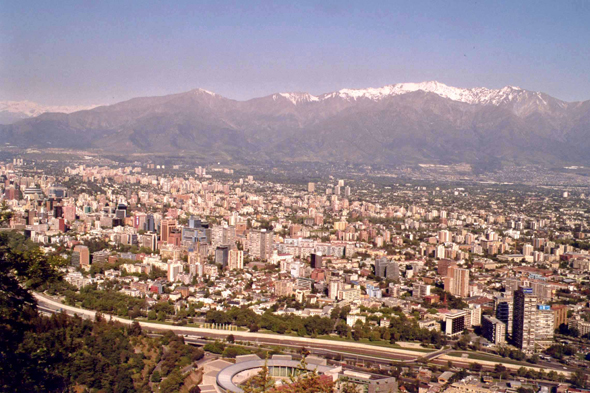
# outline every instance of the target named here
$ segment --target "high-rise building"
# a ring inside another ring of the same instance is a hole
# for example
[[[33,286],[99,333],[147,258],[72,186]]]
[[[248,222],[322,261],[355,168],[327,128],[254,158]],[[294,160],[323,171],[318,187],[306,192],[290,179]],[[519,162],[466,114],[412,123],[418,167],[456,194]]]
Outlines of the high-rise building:
[[[309,182],[308,185],[308,192],[312,193],[315,192],[315,183],[311,182]]]
[[[342,281],[332,279],[334,280],[330,280],[328,288],[328,297],[333,300],[337,299],[339,291],[344,287],[344,285]]]
[[[496,304],[496,318],[502,322],[506,325],[506,332],[507,336],[512,336],[513,316],[513,303],[512,299],[502,298],[504,299],[497,299]]]
[[[273,246],[273,232],[268,232],[264,229],[261,230],[254,230],[249,233],[249,252],[252,257],[262,260],[268,260],[272,254]]]
[[[231,270],[241,270],[244,268],[243,257],[243,251],[239,250],[230,250],[229,252],[229,256],[228,269]]]
[[[446,243],[450,241],[451,235],[449,231],[445,230],[442,230],[438,232],[438,241],[441,243]]]
[[[366,287],[366,293],[370,298],[374,298],[381,299],[382,297],[382,291],[378,286],[374,286],[370,284],[369,283]]]
[[[554,332],[554,315],[549,305],[539,304],[538,298],[533,293],[532,288],[524,288],[520,287],[514,294],[513,342],[515,346],[526,352],[530,352],[550,345]]]
[[[171,233],[172,228],[176,228],[177,222],[176,224],[176,220],[162,220],[160,224],[160,239],[164,242],[168,242],[168,238],[170,233]]]
[[[323,258],[321,253],[314,253],[310,255],[311,261],[311,267],[315,269],[319,269],[323,268]]]
[[[147,233],[145,234],[138,236],[140,248],[141,247],[145,247],[153,251],[157,250],[157,235],[153,233]]]
[[[118,205],[115,212],[115,217],[123,220],[124,219],[127,217],[127,206],[124,204],[118,204]]]
[[[514,292],[513,323],[513,333],[512,337],[515,346],[523,350],[530,350],[534,348],[534,315],[536,311],[537,299],[533,294],[532,288],[520,288]]]
[[[350,197],[351,193],[351,188],[348,186],[345,187],[344,195],[346,198]]]
[[[484,316],[482,319],[482,329],[483,337],[489,341],[495,344],[501,344],[505,342],[506,338],[506,324],[498,319],[490,316]]]
[[[533,294],[537,297],[540,302],[545,302],[553,300],[556,291],[556,287],[550,283],[534,281],[530,283],[533,290]]]
[[[71,263],[73,266],[82,267],[89,266],[90,262],[90,258],[89,247],[82,245],[76,245],[73,250],[71,259]]]
[[[535,335],[535,347],[543,349],[552,345],[555,331],[555,317],[550,305],[541,304],[537,304],[536,316],[536,320],[535,324],[536,328]]]
[[[178,277],[179,274],[183,272],[184,267],[182,263],[168,263],[168,271],[167,278],[169,282],[173,282],[177,281]]]
[[[145,225],[144,229],[149,232],[155,232],[155,223],[154,216],[151,214],[147,214],[146,216]]]
[[[551,308],[554,314],[554,325],[555,329],[559,328],[562,324],[568,325],[568,316],[567,318],[568,311],[568,307],[565,305],[552,305]]]
[[[458,265],[453,260],[447,259],[442,259],[438,261],[437,269],[437,273],[441,276],[443,277],[447,277],[448,276],[448,272],[450,267],[455,267]]]
[[[522,250],[522,254],[525,256],[532,256],[533,254],[534,249],[533,245],[529,244],[524,244]]]
[[[221,264],[222,268],[226,268],[228,266],[229,260],[229,251],[230,251],[228,246],[220,246],[216,248],[215,253],[215,263],[217,264]]]
[[[448,270],[448,274],[446,279],[444,280],[445,286],[445,290],[451,293],[452,295],[462,297],[469,297],[469,270],[455,267],[450,267]]]
[[[375,275],[379,277],[395,280],[399,280],[399,263],[395,261],[388,260],[386,257],[382,257],[375,260]]]
[[[469,304],[469,306],[463,309],[466,313],[465,324],[466,328],[470,329],[476,326],[481,326],[482,320],[482,309],[480,305],[476,304]]]
[[[236,233],[236,228],[233,226],[213,226],[210,231],[210,240],[212,247],[225,246],[231,247],[235,245]]]

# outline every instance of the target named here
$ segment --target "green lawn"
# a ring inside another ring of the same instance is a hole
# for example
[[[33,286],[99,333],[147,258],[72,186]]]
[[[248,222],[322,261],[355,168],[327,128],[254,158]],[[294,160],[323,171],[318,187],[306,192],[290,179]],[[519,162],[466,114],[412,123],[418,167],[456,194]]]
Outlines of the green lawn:
[[[353,341],[349,339],[336,336],[325,335],[317,337],[320,339],[336,341],[351,342],[356,342],[369,345],[398,349],[422,353],[429,353],[434,352],[434,350],[425,348],[404,348],[397,344],[392,344],[386,341],[371,341],[368,339],[362,339],[358,341]]]
[[[538,367],[537,365],[525,362],[522,362],[511,359],[498,356],[488,355],[476,353],[468,353],[468,359],[488,361],[492,362],[512,364],[517,365],[521,365],[525,367]],[[462,354],[466,352],[450,352],[447,356],[462,358]]]
[[[370,357],[376,359],[387,360],[393,362],[397,362],[401,361],[399,359],[395,359],[390,357],[386,357],[378,356],[371,355]],[[358,353],[353,351],[347,350],[337,350],[337,352],[349,354],[354,355],[358,355]],[[368,356],[366,355],[362,355],[366,358]],[[394,356],[394,354],[391,355]]]

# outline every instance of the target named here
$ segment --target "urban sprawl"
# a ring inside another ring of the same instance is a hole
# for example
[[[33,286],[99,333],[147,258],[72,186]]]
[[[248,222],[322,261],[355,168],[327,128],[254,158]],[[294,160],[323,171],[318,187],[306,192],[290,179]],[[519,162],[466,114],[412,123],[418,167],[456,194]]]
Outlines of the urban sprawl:
[[[138,163],[132,166],[67,164],[44,171],[43,163],[16,158],[0,165],[2,205],[13,214],[6,226],[23,233],[47,254],[59,259],[64,282],[39,293],[40,305],[53,312],[98,311],[115,319],[139,321],[145,329],[154,324],[170,328],[203,346],[213,357],[197,366],[204,369],[202,384],[215,391],[241,391],[240,384],[265,362],[276,372],[293,368],[303,350],[308,352],[307,362],[329,377],[354,383],[360,391],[461,392],[582,392],[590,369],[590,230],[587,226],[590,210],[587,187],[570,189],[495,183],[411,182],[393,178],[387,183],[358,178],[317,177],[303,183],[261,180],[257,176],[217,165],[182,168]],[[247,349],[257,345],[284,345],[282,354],[263,360]]]

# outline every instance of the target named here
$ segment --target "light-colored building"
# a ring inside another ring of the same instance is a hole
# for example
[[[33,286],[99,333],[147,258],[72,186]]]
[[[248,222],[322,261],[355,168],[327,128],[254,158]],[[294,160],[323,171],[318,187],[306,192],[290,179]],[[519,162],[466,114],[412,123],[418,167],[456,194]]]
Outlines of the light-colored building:
[[[265,230],[264,228],[260,230],[254,230],[249,233],[249,252],[251,257],[257,259],[264,260],[268,260],[272,256],[273,244],[273,233]]]
[[[513,324],[513,340],[515,346],[526,352],[531,352],[550,345],[552,341],[554,333],[554,315],[550,307],[539,303],[537,296],[534,295],[532,288],[520,288],[514,293]]]
[[[228,269],[231,270],[241,270],[244,268],[243,255],[243,251],[239,250],[229,250],[228,265]]]

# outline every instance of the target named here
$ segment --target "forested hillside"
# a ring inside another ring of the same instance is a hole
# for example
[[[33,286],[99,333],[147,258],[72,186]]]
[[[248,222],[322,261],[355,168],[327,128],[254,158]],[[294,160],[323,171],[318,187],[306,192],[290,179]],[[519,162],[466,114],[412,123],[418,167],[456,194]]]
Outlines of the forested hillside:
[[[31,291],[59,283],[61,279],[58,268],[63,262],[59,257],[44,254],[35,244],[25,239],[23,235],[13,232],[1,232],[0,237],[0,392],[62,392],[69,391],[132,392],[178,392],[184,384],[184,377],[180,369],[203,357],[203,350],[185,345],[183,339],[170,332],[160,337],[147,337],[137,323],[127,326],[109,321],[99,315],[95,322],[61,314],[48,317],[39,314]]]

